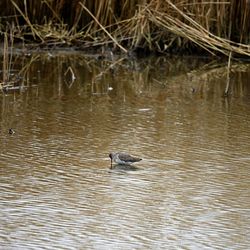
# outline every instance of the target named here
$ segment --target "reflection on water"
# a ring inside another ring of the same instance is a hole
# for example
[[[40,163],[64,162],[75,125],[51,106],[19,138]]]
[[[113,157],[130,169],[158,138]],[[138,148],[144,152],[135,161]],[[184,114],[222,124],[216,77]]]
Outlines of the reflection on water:
[[[250,69],[248,65],[233,66],[231,76],[230,97],[222,98],[226,83],[226,67],[206,60],[153,58],[142,60],[132,60],[118,58],[114,61],[100,60],[94,56],[60,54],[54,55],[41,54],[35,57],[16,59],[17,71],[29,64],[23,79],[24,88],[19,91],[2,93],[0,97],[1,112],[0,129],[1,144],[0,163],[0,249],[249,249],[249,194],[250,138],[250,91],[249,87]],[[134,171],[121,168],[110,169],[108,152],[125,151],[141,157],[143,161],[136,163]],[[13,135],[7,134],[10,126],[17,132]]]

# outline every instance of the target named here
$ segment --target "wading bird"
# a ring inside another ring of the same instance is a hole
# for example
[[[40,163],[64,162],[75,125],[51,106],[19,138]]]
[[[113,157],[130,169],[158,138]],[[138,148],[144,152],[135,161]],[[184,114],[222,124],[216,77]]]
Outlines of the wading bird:
[[[114,162],[120,165],[129,165],[135,162],[141,161],[143,159],[136,157],[135,157],[125,153],[110,153],[109,156],[111,160],[111,170],[112,168],[112,163]]]

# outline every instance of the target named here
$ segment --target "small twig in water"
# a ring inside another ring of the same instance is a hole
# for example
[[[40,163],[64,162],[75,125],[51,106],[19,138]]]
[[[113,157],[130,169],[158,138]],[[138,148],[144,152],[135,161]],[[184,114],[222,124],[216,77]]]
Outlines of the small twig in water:
[[[64,74],[65,77],[68,73],[69,71],[71,74],[71,80],[69,85],[69,89],[71,87],[76,78],[74,73],[71,67],[69,66],[65,73]]]
[[[230,83],[230,74],[231,62],[232,52],[230,52],[228,60],[227,75],[227,82],[224,94],[225,97],[229,96],[228,95]]]

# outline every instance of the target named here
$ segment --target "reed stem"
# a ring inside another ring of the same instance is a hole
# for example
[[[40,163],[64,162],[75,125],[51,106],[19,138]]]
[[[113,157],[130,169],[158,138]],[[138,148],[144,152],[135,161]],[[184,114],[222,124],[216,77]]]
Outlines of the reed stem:
[[[227,73],[227,82],[226,87],[224,92],[224,96],[227,97],[229,93],[230,82],[230,78],[231,62],[232,53],[231,51],[228,58]]]
[[[15,26],[15,37],[21,38],[27,41],[34,41],[41,46],[76,46],[83,48],[94,46],[112,46],[117,48],[121,51],[127,53],[129,49],[133,50],[139,48],[150,51],[168,53],[201,53],[205,51],[212,55],[224,55],[228,56],[231,52],[235,55],[250,56],[250,7],[249,0],[238,0],[212,1],[202,0],[198,1],[190,0],[102,0],[98,1],[86,0],[81,2],[76,0],[71,1],[67,0],[53,1],[43,0],[10,0],[1,0],[0,5],[0,13],[1,23],[0,32],[7,32],[10,23]]]

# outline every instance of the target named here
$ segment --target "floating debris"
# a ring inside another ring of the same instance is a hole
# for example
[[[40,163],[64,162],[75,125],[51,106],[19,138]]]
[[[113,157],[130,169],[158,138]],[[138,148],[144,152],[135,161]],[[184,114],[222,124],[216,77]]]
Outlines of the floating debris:
[[[11,136],[12,135],[16,133],[15,132],[11,127],[8,132]]]
[[[151,111],[151,108],[141,108],[137,111],[144,112]]]

